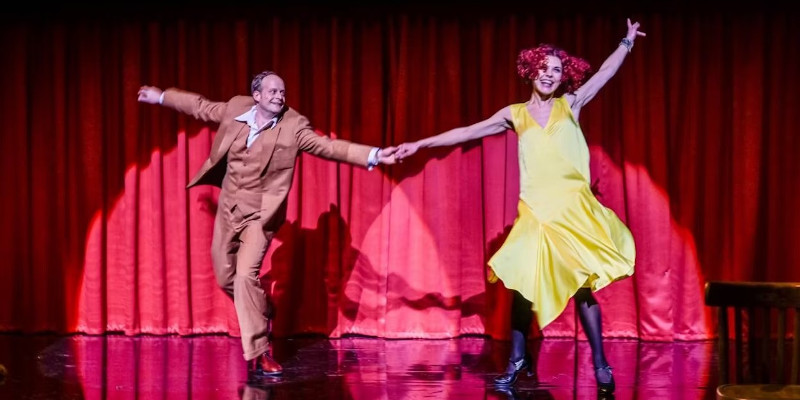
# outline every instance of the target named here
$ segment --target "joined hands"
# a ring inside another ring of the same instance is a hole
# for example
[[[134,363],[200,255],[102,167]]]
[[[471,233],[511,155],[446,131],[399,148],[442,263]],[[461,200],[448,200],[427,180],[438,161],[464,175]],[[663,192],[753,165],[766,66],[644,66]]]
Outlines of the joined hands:
[[[414,142],[406,142],[408,143],[403,143],[397,146],[397,151],[394,156],[396,157],[398,162],[402,162],[406,158],[411,156],[417,152],[420,146]]]

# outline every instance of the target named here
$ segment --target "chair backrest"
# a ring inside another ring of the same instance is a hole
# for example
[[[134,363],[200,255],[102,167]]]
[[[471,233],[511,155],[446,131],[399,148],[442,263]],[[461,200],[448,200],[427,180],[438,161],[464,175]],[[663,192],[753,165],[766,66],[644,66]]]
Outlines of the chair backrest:
[[[705,286],[705,305],[718,308],[718,341],[719,375],[720,383],[733,383],[729,378],[730,367],[734,367],[737,383],[764,383],[797,384],[800,364],[800,282],[707,282]],[[790,368],[786,368],[786,357],[787,315],[792,315],[793,324]],[[734,342],[734,361],[730,363],[729,328],[729,312],[733,312]],[[773,325],[773,316],[777,316],[776,323]]]

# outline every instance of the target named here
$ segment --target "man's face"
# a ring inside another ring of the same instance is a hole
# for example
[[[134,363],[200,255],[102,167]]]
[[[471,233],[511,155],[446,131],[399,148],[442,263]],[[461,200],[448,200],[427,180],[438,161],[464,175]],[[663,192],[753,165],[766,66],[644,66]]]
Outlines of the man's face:
[[[262,83],[261,90],[253,93],[253,97],[257,104],[257,107],[266,112],[270,118],[278,114],[282,111],[285,104],[285,96],[286,92],[284,83],[282,79],[276,75],[268,75],[262,79]]]

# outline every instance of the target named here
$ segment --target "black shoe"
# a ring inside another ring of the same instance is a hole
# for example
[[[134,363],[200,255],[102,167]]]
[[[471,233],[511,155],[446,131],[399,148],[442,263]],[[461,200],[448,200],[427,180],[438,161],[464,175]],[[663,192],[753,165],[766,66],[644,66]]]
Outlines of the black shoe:
[[[598,390],[599,394],[610,394],[614,392],[615,388],[615,384],[611,366],[607,365],[605,367],[597,368],[595,370],[595,377],[597,382]]]
[[[613,393],[604,393],[598,392],[597,399],[598,400],[615,400],[615,397]]]
[[[527,376],[534,376],[533,367],[530,355],[527,355],[516,361],[509,360],[509,363],[505,373],[494,378],[494,384],[500,386],[508,386],[513,385],[516,381],[520,372],[527,368]]]

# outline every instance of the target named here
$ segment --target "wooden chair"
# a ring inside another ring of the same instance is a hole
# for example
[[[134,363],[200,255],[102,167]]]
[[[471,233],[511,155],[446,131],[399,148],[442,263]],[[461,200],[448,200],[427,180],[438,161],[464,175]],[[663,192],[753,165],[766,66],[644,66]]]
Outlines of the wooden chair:
[[[800,366],[800,283],[758,282],[707,282],[705,286],[705,305],[717,308],[718,322],[718,352],[720,385],[717,389],[717,399],[800,399],[800,387],[798,383],[798,370]],[[787,315],[793,315],[793,337],[791,345],[791,356],[787,367],[786,349]],[[733,340],[734,360],[730,360],[729,312],[733,312]],[[730,368],[734,366],[735,380],[730,379]]]

